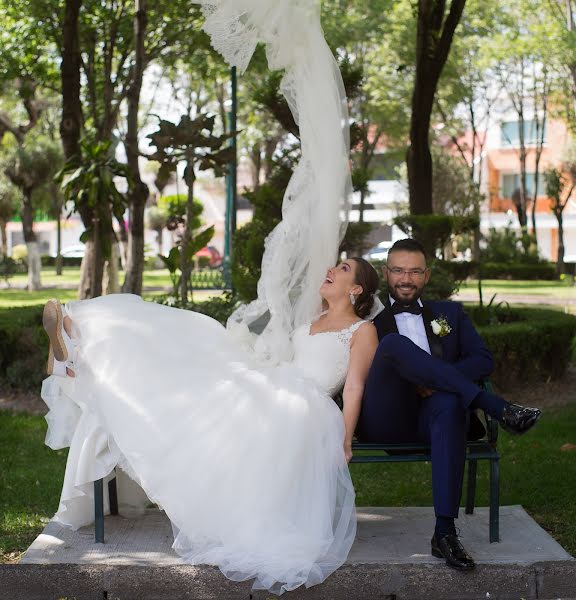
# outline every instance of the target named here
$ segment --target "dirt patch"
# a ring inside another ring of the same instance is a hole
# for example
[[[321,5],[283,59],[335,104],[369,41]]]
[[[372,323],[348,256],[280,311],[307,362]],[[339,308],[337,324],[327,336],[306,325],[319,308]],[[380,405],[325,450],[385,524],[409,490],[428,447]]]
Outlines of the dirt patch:
[[[514,387],[503,394],[506,399],[512,402],[522,405],[540,408],[560,407],[576,403],[576,365],[571,365],[563,378],[559,380],[535,382],[514,385]]]
[[[17,412],[24,412],[30,414],[43,415],[48,412],[47,406],[41,399],[39,393],[31,392],[24,392],[10,389],[0,385],[0,410],[11,410]]]

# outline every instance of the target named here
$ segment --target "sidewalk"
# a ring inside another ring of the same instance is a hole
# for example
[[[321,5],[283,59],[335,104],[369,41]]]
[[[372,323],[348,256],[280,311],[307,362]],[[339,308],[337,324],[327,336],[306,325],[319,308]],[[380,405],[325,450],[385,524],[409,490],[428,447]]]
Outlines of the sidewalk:
[[[320,585],[307,590],[299,589],[287,596],[291,600],[370,600],[383,599],[406,600],[514,600],[576,598],[576,561],[519,506],[501,507],[501,543],[488,543],[488,510],[480,507],[473,515],[460,515],[459,524],[463,543],[479,563],[475,571],[464,573],[449,569],[442,561],[431,556],[429,543],[434,521],[433,509],[428,507],[396,508],[358,508],[358,533],[347,563]],[[250,593],[250,582],[235,583],[227,581],[215,567],[184,565],[171,549],[172,533],[168,519],[159,510],[149,510],[140,518],[106,517],[106,544],[94,544],[92,527],[74,532],[51,521],[31,546],[20,564],[0,567],[0,590],[6,590],[11,600],[50,600],[54,598],[145,600],[208,599],[212,600],[243,599],[266,600],[274,596],[264,592]]]

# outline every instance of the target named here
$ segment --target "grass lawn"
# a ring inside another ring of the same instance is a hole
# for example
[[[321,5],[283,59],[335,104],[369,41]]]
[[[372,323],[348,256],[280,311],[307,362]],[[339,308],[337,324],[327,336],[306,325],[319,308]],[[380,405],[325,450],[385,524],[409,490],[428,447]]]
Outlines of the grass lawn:
[[[80,278],[80,267],[64,267],[63,272],[61,276],[56,276],[54,267],[43,267],[41,275],[42,285],[49,287],[78,285]],[[148,270],[144,271],[144,287],[171,287],[171,281],[168,269],[161,269],[159,270]],[[22,285],[27,283],[27,273],[20,273],[13,276],[10,280],[11,285]],[[119,278],[122,283],[124,276],[122,271]]]
[[[562,450],[564,444],[576,444],[576,405],[567,408],[547,410],[535,431],[521,438],[513,438],[501,432],[500,447],[502,456],[501,505],[520,504],[572,554],[576,554],[576,503],[573,484],[576,480],[576,449]],[[57,509],[66,460],[66,451],[52,451],[43,445],[46,425],[42,417],[0,412],[0,562],[13,561],[25,550]],[[431,505],[430,465],[418,463],[377,465],[354,464],[351,469],[357,492],[357,505],[362,506],[422,506]],[[487,465],[481,462],[478,472],[479,479],[477,504],[484,507],[488,502],[487,488],[488,484]]]
[[[524,281],[502,280],[482,280],[482,288],[484,300],[488,302],[494,293],[499,296],[518,295],[540,295],[544,296],[549,295],[559,298],[576,298],[576,286],[572,286],[568,280],[563,281]],[[463,281],[460,287],[460,292],[478,292],[478,282],[474,280]]]

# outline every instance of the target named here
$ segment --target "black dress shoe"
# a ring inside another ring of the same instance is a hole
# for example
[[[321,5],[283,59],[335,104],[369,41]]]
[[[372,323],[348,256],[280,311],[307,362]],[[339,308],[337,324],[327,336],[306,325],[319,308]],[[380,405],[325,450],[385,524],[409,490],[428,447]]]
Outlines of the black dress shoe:
[[[431,541],[431,552],[434,557],[440,558],[444,558],[447,565],[452,568],[465,571],[475,569],[475,563],[473,559],[466,551],[459,540],[457,534],[449,534],[442,536],[438,540],[435,533]]]
[[[500,422],[501,426],[507,431],[512,434],[519,435],[524,433],[533,427],[541,415],[540,409],[523,407],[516,404],[509,404],[504,410]]]

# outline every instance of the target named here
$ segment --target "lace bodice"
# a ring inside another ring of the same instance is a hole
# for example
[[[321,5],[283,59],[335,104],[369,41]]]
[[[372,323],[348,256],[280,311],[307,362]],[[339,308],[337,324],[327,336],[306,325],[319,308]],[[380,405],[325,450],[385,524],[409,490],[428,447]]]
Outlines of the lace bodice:
[[[350,343],[353,333],[366,321],[362,320],[355,323],[351,326],[342,330],[322,332],[310,335],[310,324],[303,325],[296,330],[293,337],[294,353],[294,365],[306,375],[316,381],[318,385],[330,395],[336,394],[344,384],[347,374],[350,352]]]

